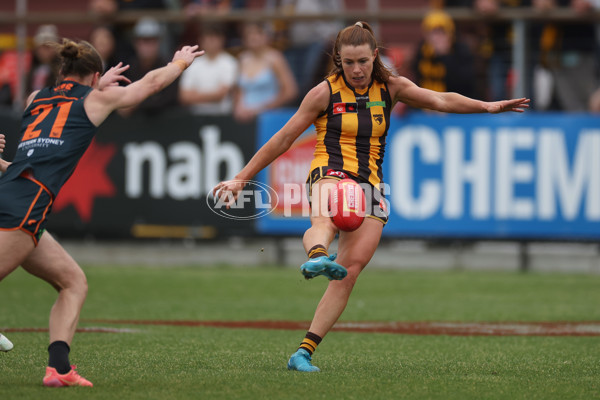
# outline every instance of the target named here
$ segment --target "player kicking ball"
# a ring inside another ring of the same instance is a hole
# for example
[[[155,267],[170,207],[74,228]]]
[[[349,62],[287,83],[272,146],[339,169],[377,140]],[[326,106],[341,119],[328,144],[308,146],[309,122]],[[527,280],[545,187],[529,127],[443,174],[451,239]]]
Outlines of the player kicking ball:
[[[358,277],[373,256],[388,218],[388,208],[384,195],[383,158],[391,111],[397,102],[401,102],[413,107],[449,113],[483,113],[522,112],[529,107],[529,99],[516,99],[493,102],[475,100],[456,93],[433,91],[419,87],[405,77],[396,76],[382,63],[373,31],[367,23],[359,22],[339,32],[332,53],[333,69],[328,77],[308,92],[294,116],[263,146],[233,180],[219,183],[213,191],[222,199],[236,199],[245,183],[289,149],[293,142],[313,123],[317,132],[317,141],[307,182],[311,208],[311,227],[304,233],[303,244],[309,260],[301,266],[301,273],[308,279],[321,275],[331,280],[316,310],[308,332],[297,350],[288,361],[287,369],[305,372],[318,372],[319,368],[312,365],[311,358],[318,345],[342,314]],[[342,179],[349,179],[361,185],[366,191],[366,215],[359,228],[345,232],[332,222],[327,203],[331,192]],[[339,232],[337,259],[328,253],[330,244]]]

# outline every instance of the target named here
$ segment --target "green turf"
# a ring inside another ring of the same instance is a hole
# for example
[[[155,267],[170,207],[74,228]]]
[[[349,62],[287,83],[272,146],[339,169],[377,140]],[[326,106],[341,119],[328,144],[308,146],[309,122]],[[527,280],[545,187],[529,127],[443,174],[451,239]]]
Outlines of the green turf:
[[[93,319],[260,320],[310,320],[327,280],[305,281],[295,269],[275,268],[190,267],[186,268],[86,267],[90,288],[80,327],[107,326],[134,329],[133,333],[77,333],[71,356],[82,375],[93,381],[96,388],[45,389],[40,385],[46,359],[47,333],[8,333],[16,349],[0,356],[0,399],[322,399],[600,399],[600,337],[481,337],[423,336],[332,332],[320,346],[313,360],[324,371],[318,374],[291,373],[285,369],[286,362],[305,332],[134,325],[106,325],[85,321]],[[372,269],[363,273],[342,320],[351,321],[587,321],[600,320],[600,275],[566,274],[523,274],[511,272],[425,271],[392,271]],[[51,287],[19,270],[0,283],[0,328],[44,327],[55,295]]]

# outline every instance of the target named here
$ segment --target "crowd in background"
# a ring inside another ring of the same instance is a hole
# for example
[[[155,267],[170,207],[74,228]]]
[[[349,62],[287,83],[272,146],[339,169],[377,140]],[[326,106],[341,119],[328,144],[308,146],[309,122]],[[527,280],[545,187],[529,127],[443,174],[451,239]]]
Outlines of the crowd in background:
[[[194,17],[207,12],[225,13],[246,7],[245,0],[89,0],[90,10],[107,22],[94,27],[87,40],[97,48],[107,69],[121,61],[131,66],[125,75],[133,81],[169,61],[166,57],[183,44],[198,43],[207,53],[195,61],[171,87],[147,100],[134,109],[119,111],[124,117],[137,113],[153,115],[178,107],[185,107],[196,115],[233,115],[240,123],[251,122],[262,112],[279,107],[298,105],[308,90],[325,77],[331,67],[329,54],[336,34],[344,25],[343,21],[304,20],[292,22],[288,20],[244,23],[232,22],[223,23],[209,22]],[[420,86],[439,91],[452,91],[484,100],[498,100],[512,97],[516,77],[512,62],[513,34],[510,21],[494,20],[456,23],[445,10],[451,7],[468,7],[485,17],[507,8],[528,7],[542,13],[557,7],[569,8],[581,14],[600,10],[600,0],[430,0],[430,9],[421,23],[421,40],[399,66],[387,58],[385,64],[413,80]],[[585,111],[600,112],[600,26],[589,23],[554,23],[541,20],[530,24],[527,40],[527,92],[536,110]],[[33,39],[33,48],[26,58],[26,94],[56,82],[54,48],[48,43],[60,41],[61,34],[55,25],[41,25]],[[344,10],[344,0],[265,0],[264,9],[290,15]],[[134,9],[180,9],[190,18],[185,24],[165,23],[146,17],[131,26],[110,24],[111,17],[120,10]],[[0,104],[10,107],[14,98],[14,87],[6,73],[0,73]],[[0,53],[0,71],[9,61]],[[383,41],[383,56],[387,50]]]

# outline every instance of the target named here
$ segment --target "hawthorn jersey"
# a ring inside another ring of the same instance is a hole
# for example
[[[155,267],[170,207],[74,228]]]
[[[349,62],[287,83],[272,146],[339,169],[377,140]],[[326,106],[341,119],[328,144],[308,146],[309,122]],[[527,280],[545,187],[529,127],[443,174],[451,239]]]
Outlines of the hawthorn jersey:
[[[311,166],[311,171],[319,167],[325,167],[329,169],[346,171],[357,176],[362,180],[376,186],[383,181],[382,165],[392,105],[392,101],[386,84],[374,81],[366,89],[359,91],[347,83],[344,77],[340,76],[331,76],[326,79],[330,89],[330,101],[327,108],[314,123],[317,133],[317,141]]]
[[[41,90],[26,109],[23,115],[21,129],[21,137],[14,160],[2,178],[7,179],[14,179],[26,171],[47,188],[55,196],[74,171],[77,164],[89,146],[97,130],[88,117],[83,105],[84,99],[93,88],[81,85],[73,81],[64,81],[56,87],[48,87]]]

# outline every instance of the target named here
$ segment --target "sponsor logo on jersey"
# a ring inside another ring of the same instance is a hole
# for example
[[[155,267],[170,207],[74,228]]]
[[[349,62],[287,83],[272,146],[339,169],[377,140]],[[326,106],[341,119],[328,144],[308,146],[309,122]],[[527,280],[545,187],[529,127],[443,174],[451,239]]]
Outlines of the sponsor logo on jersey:
[[[369,109],[369,108],[379,106],[384,107],[386,106],[386,102],[384,101],[372,101],[366,103],[366,108]]]
[[[346,179],[348,176],[344,172],[338,171],[331,169],[329,169],[326,174],[326,176],[334,176],[338,177],[342,179]]]
[[[353,113],[357,113],[358,111],[358,107],[356,102],[352,103],[334,103],[333,106],[333,114]]]

